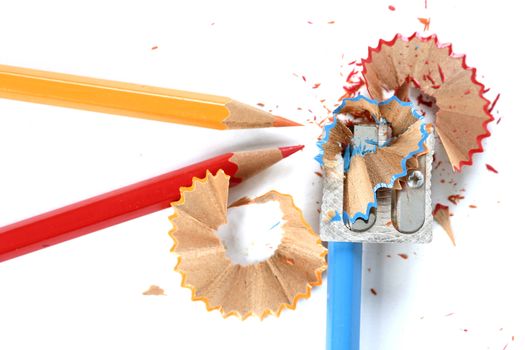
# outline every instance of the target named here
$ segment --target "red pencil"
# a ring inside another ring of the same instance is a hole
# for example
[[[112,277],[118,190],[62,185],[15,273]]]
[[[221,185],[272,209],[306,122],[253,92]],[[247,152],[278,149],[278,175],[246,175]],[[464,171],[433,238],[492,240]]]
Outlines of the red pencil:
[[[191,186],[193,177],[204,178],[207,169],[214,173],[222,168],[230,177],[230,186],[238,184],[258,172],[270,166],[303,148],[305,146],[291,146],[270,149],[230,153],[225,154],[125,187],[58,209],[0,228],[0,262],[71,239],[144,215],[169,207],[171,202],[176,201],[180,198],[179,187]]]

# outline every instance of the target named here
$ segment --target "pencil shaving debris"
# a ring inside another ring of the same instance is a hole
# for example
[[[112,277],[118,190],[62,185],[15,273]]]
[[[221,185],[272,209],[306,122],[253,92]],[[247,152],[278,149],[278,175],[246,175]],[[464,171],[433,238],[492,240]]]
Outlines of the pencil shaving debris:
[[[415,33],[407,39],[399,34],[389,41],[381,40],[376,48],[369,48],[369,55],[363,62],[363,74],[371,97],[377,100],[383,100],[387,92],[396,91],[403,87],[410,85],[418,89],[424,94],[435,99],[435,104],[438,109],[435,117],[434,128],[441,141],[454,170],[458,171],[465,165],[471,165],[473,154],[483,151],[481,141],[490,135],[486,125],[494,119],[488,108],[491,102],[482,95],[485,88],[477,79],[475,69],[466,65],[465,56],[453,53],[451,44],[441,44],[436,36],[422,37]]]
[[[424,25],[424,29],[422,30],[426,31],[429,30],[430,22],[430,18],[418,18],[419,22]]]
[[[464,196],[457,194],[452,195],[448,196],[448,200],[455,205],[457,205],[459,202],[460,201],[465,198]]]
[[[487,170],[488,170],[496,174],[498,174],[498,172],[492,165],[488,164],[486,164],[486,166]]]
[[[441,226],[442,226],[445,231],[449,237],[455,247],[456,244],[453,231],[450,222],[450,217],[451,215],[449,211],[449,207],[438,203],[435,208],[433,212],[433,216],[435,221]]]
[[[151,285],[148,290],[143,292],[142,294],[144,295],[151,296],[166,296],[165,292],[163,289],[156,285]]]
[[[326,268],[325,256],[327,252],[314,232],[304,219],[301,212],[293,203],[292,197],[272,191],[254,199],[244,199],[235,206],[279,202],[284,222],[282,239],[276,251],[271,257],[264,261],[245,266],[234,264],[227,254],[225,248],[217,234],[217,229],[227,221],[227,206],[229,178],[221,169],[214,177],[209,171],[204,179],[194,179],[192,187],[181,189],[181,199],[177,202],[172,203],[175,213],[169,218],[173,225],[170,235],[174,242],[172,251],[179,255],[179,262],[175,268],[182,276],[182,286],[192,290],[192,299],[204,301],[208,310],[219,309],[224,317],[235,315],[244,319],[252,315],[263,318],[271,314],[278,316],[285,308],[295,309],[299,299],[309,297],[312,286],[320,285],[322,281],[322,273]]]

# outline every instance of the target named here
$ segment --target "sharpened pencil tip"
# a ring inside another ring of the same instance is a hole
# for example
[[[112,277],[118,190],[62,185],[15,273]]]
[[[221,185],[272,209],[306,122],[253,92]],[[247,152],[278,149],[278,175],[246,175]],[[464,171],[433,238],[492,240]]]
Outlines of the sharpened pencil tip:
[[[276,116],[274,116],[274,120],[273,125],[275,127],[279,127],[298,126],[303,126],[303,124],[298,123],[282,117]]]
[[[291,146],[279,147],[279,149],[281,152],[283,158],[285,158],[304,148],[304,145],[294,145],[296,146]]]

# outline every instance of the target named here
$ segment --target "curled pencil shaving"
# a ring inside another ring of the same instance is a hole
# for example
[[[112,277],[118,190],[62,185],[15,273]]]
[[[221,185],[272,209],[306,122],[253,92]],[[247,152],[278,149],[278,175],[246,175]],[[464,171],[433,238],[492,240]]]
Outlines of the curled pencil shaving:
[[[173,225],[170,235],[174,241],[172,251],[180,256],[175,270],[182,274],[182,286],[192,290],[192,299],[204,301],[208,310],[219,309],[224,317],[235,315],[244,319],[251,315],[263,318],[270,314],[278,315],[286,308],[295,309],[298,299],[310,297],[311,287],[322,283],[322,273],[326,268],[325,256],[327,252],[314,232],[304,219],[300,210],[294,205],[292,197],[272,191],[252,200],[244,198],[232,206],[247,205],[272,201],[278,202],[286,222],[283,226],[283,238],[274,255],[265,261],[245,266],[232,263],[216,231],[220,225],[226,224],[227,218],[228,176],[221,170],[214,176],[208,171],[204,179],[195,178],[191,187],[181,189],[181,199],[171,204],[176,212],[169,218]]]
[[[340,114],[355,113],[362,115],[371,115],[378,125],[387,122],[392,131],[392,139],[384,146],[377,145],[374,151],[360,152],[358,147],[354,147],[350,156],[348,169],[345,179],[343,208],[352,224],[359,218],[367,220],[372,208],[377,207],[376,191],[381,188],[388,188],[401,189],[402,187],[399,181],[407,174],[407,169],[416,168],[418,164],[417,158],[428,151],[423,143],[428,135],[427,126],[422,122],[421,117],[415,112],[411,103],[401,101],[395,97],[381,103],[361,97],[344,100],[342,105],[335,111]]]
[[[449,207],[438,203],[435,207],[433,214],[434,220],[441,226],[442,226],[452,242],[455,247],[456,244],[454,234],[451,225],[450,220],[450,216]]]
[[[326,165],[330,163],[335,161],[337,154],[341,154],[346,146],[350,143],[353,135],[350,129],[342,122],[336,118],[335,118],[333,126],[328,132],[327,137],[327,141],[322,145],[323,157],[323,165]]]
[[[453,169],[458,172],[464,165],[472,165],[472,154],[483,151],[481,141],[490,135],[486,125],[494,119],[488,108],[490,103],[483,95],[484,87],[476,78],[476,69],[466,66],[465,55],[454,55],[451,44],[441,44],[435,35],[423,38],[415,34],[406,39],[398,33],[391,41],[381,40],[376,48],[369,48],[368,58],[363,61],[363,73],[369,93],[373,99],[382,100],[386,91],[395,91],[397,96],[403,99],[407,98],[409,84],[417,88],[425,94],[435,98],[438,109],[434,127],[442,142]]]

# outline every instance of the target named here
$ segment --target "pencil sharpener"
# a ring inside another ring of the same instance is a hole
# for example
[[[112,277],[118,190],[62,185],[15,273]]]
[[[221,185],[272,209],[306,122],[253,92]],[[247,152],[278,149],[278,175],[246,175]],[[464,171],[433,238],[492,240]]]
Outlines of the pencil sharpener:
[[[323,190],[320,221],[320,236],[323,241],[336,241],[382,243],[429,243],[432,239],[431,175],[434,141],[433,133],[429,133],[425,141],[426,153],[417,157],[417,167],[409,169],[397,188],[379,188],[376,192],[377,206],[371,208],[367,221],[359,217],[352,223],[344,219],[345,183],[345,161],[343,154],[336,154],[334,161],[323,165]],[[388,141],[390,133],[387,125],[367,124],[369,125],[355,125],[351,142],[353,147],[364,149],[376,147]]]

